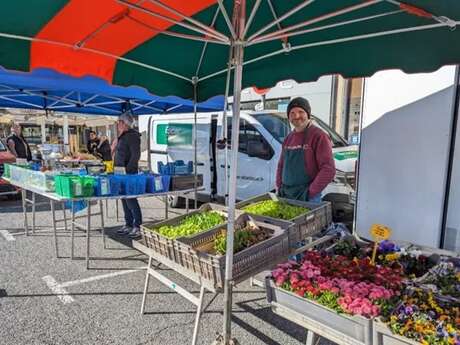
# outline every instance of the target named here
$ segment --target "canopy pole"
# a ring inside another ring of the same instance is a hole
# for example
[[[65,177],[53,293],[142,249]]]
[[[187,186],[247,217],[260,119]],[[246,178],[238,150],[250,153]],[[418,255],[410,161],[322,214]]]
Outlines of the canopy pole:
[[[194,76],[192,79],[193,86],[194,102],[194,128],[193,132],[194,142],[194,194],[194,208],[197,209],[198,202],[197,183],[197,128],[197,87],[198,77]]]
[[[41,140],[42,144],[45,144],[46,142],[46,118],[47,110],[44,117],[43,115],[40,119],[41,131]]]
[[[228,134],[227,117],[227,113],[229,92],[231,73],[232,60],[233,48],[229,49],[228,67],[226,80],[224,105],[222,125],[222,138],[225,145],[224,150],[224,185],[225,201],[225,205],[228,205],[228,195],[229,191],[228,184],[228,167],[229,163],[228,156]]]
[[[223,335],[224,345],[229,345],[233,343],[231,336],[232,295],[233,281],[232,273],[233,269],[233,246],[234,238],[235,208],[237,181],[237,171],[239,139],[239,125],[243,64],[244,44],[242,35],[244,35],[246,0],[234,1],[233,19],[233,23],[238,39],[232,43],[234,50],[234,62],[235,66],[234,73],[233,114],[232,119],[231,162],[229,186],[228,221],[226,241],[226,263],[224,293],[224,316]]]
[[[68,116],[66,113],[63,117],[63,139],[64,149],[64,153],[67,154],[70,152],[69,143],[69,125]]]

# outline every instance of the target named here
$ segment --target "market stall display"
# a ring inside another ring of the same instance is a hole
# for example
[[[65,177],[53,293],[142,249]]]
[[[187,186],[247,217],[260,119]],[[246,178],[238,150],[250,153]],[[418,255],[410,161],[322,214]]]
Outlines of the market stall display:
[[[392,333],[426,344],[460,344],[460,321],[458,293],[460,284],[460,267],[455,253],[451,253],[451,257],[434,253],[427,253],[412,245],[405,247],[399,246],[389,241],[384,241],[379,244],[375,263],[371,262],[373,244],[351,237],[340,241],[326,249],[315,249],[305,252],[300,261],[289,261],[278,266],[266,281],[268,299],[274,311],[303,325],[311,331],[335,341],[341,337],[354,344],[395,344],[396,340],[387,336]]]
[[[198,210],[165,221],[154,223],[146,223],[141,225],[141,234],[146,247],[151,248],[159,254],[175,262],[180,263],[178,259],[179,255],[175,251],[174,240],[180,237],[189,236],[199,232],[208,230],[226,222],[227,214],[225,207],[215,204],[205,204]]]
[[[236,204],[236,209],[241,210],[250,214],[257,220],[277,225],[288,230],[289,243],[292,248],[298,247],[300,242],[324,229],[332,222],[332,211],[330,203],[327,202],[315,203],[279,198],[274,193],[267,193],[262,195],[254,197]]]
[[[235,283],[241,282],[286,258],[289,252],[287,232],[278,226],[256,221],[246,214],[241,214],[235,222],[235,239],[233,249],[233,278]],[[222,289],[224,281],[226,245],[226,223],[212,229],[199,233],[194,236],[179,238],[174,244],[179,257],[179,262],[185,267],[200,275],[216,289]]]

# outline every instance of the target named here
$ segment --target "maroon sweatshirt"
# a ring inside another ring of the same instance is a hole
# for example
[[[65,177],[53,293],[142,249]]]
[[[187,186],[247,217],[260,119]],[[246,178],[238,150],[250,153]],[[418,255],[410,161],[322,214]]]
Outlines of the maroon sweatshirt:
[[[318,127],[311,125],[308,129],[306,143],[304,147],[304,153],[306,170],[311,179],[308,193],[309,197],[314,197],[324,189],[335,178],[335,165],[332,150],[332,143],[328,135]],[[301,147],[304,143],[304,132],[300,132],[292,131],[285,139],[282,146],[284,151],[286,149],[293,149]],[[278,165],[276,177],[276,187],[279,189],[282,183],[283,154],[282,152]]]

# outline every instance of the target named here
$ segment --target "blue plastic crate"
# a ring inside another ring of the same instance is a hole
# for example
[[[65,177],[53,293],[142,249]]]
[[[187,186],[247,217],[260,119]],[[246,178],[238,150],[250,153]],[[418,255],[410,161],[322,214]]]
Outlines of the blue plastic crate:
[[[111,195],[111,185],[109,177],[105,176],[99,176],[94,178],[95,179],[94,190],[96,196],[107,196]]]
[[[192,173],[193,171],[193,163],[194,162],[190,161],[186,164],[183,160],[178,160],[178,161],[166,163],[160,162],[157,163],[158,167],[158,170],[159,174],[164,175],[188,175]]]
[[[121,178],[118,176],[120,175],[109,175],[108,178],[109,178],[110,188],[110,192],[112,196],[117,196],[121,194]]]
[[[136,194],[144,194],[146,191],[146,181],[147,183],[146,175],[142,174],[138,174],[140,175],[135,175],[136,177]]]
[[[156,174],[152,175],[147,175],[146,178],[147,181],[146,190],[147,193],[159,193],[169,191],[170,180],[170,176],[168,175],[159,175]]]

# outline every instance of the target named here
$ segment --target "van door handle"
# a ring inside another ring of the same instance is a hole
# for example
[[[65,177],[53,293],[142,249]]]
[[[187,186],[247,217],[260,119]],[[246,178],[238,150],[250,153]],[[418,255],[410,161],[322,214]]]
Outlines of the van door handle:
[[[225,165],[221,164],[220,166],[221,168],[225,168]],[[230,165],[228,165],[227,168],[230,168]]]

